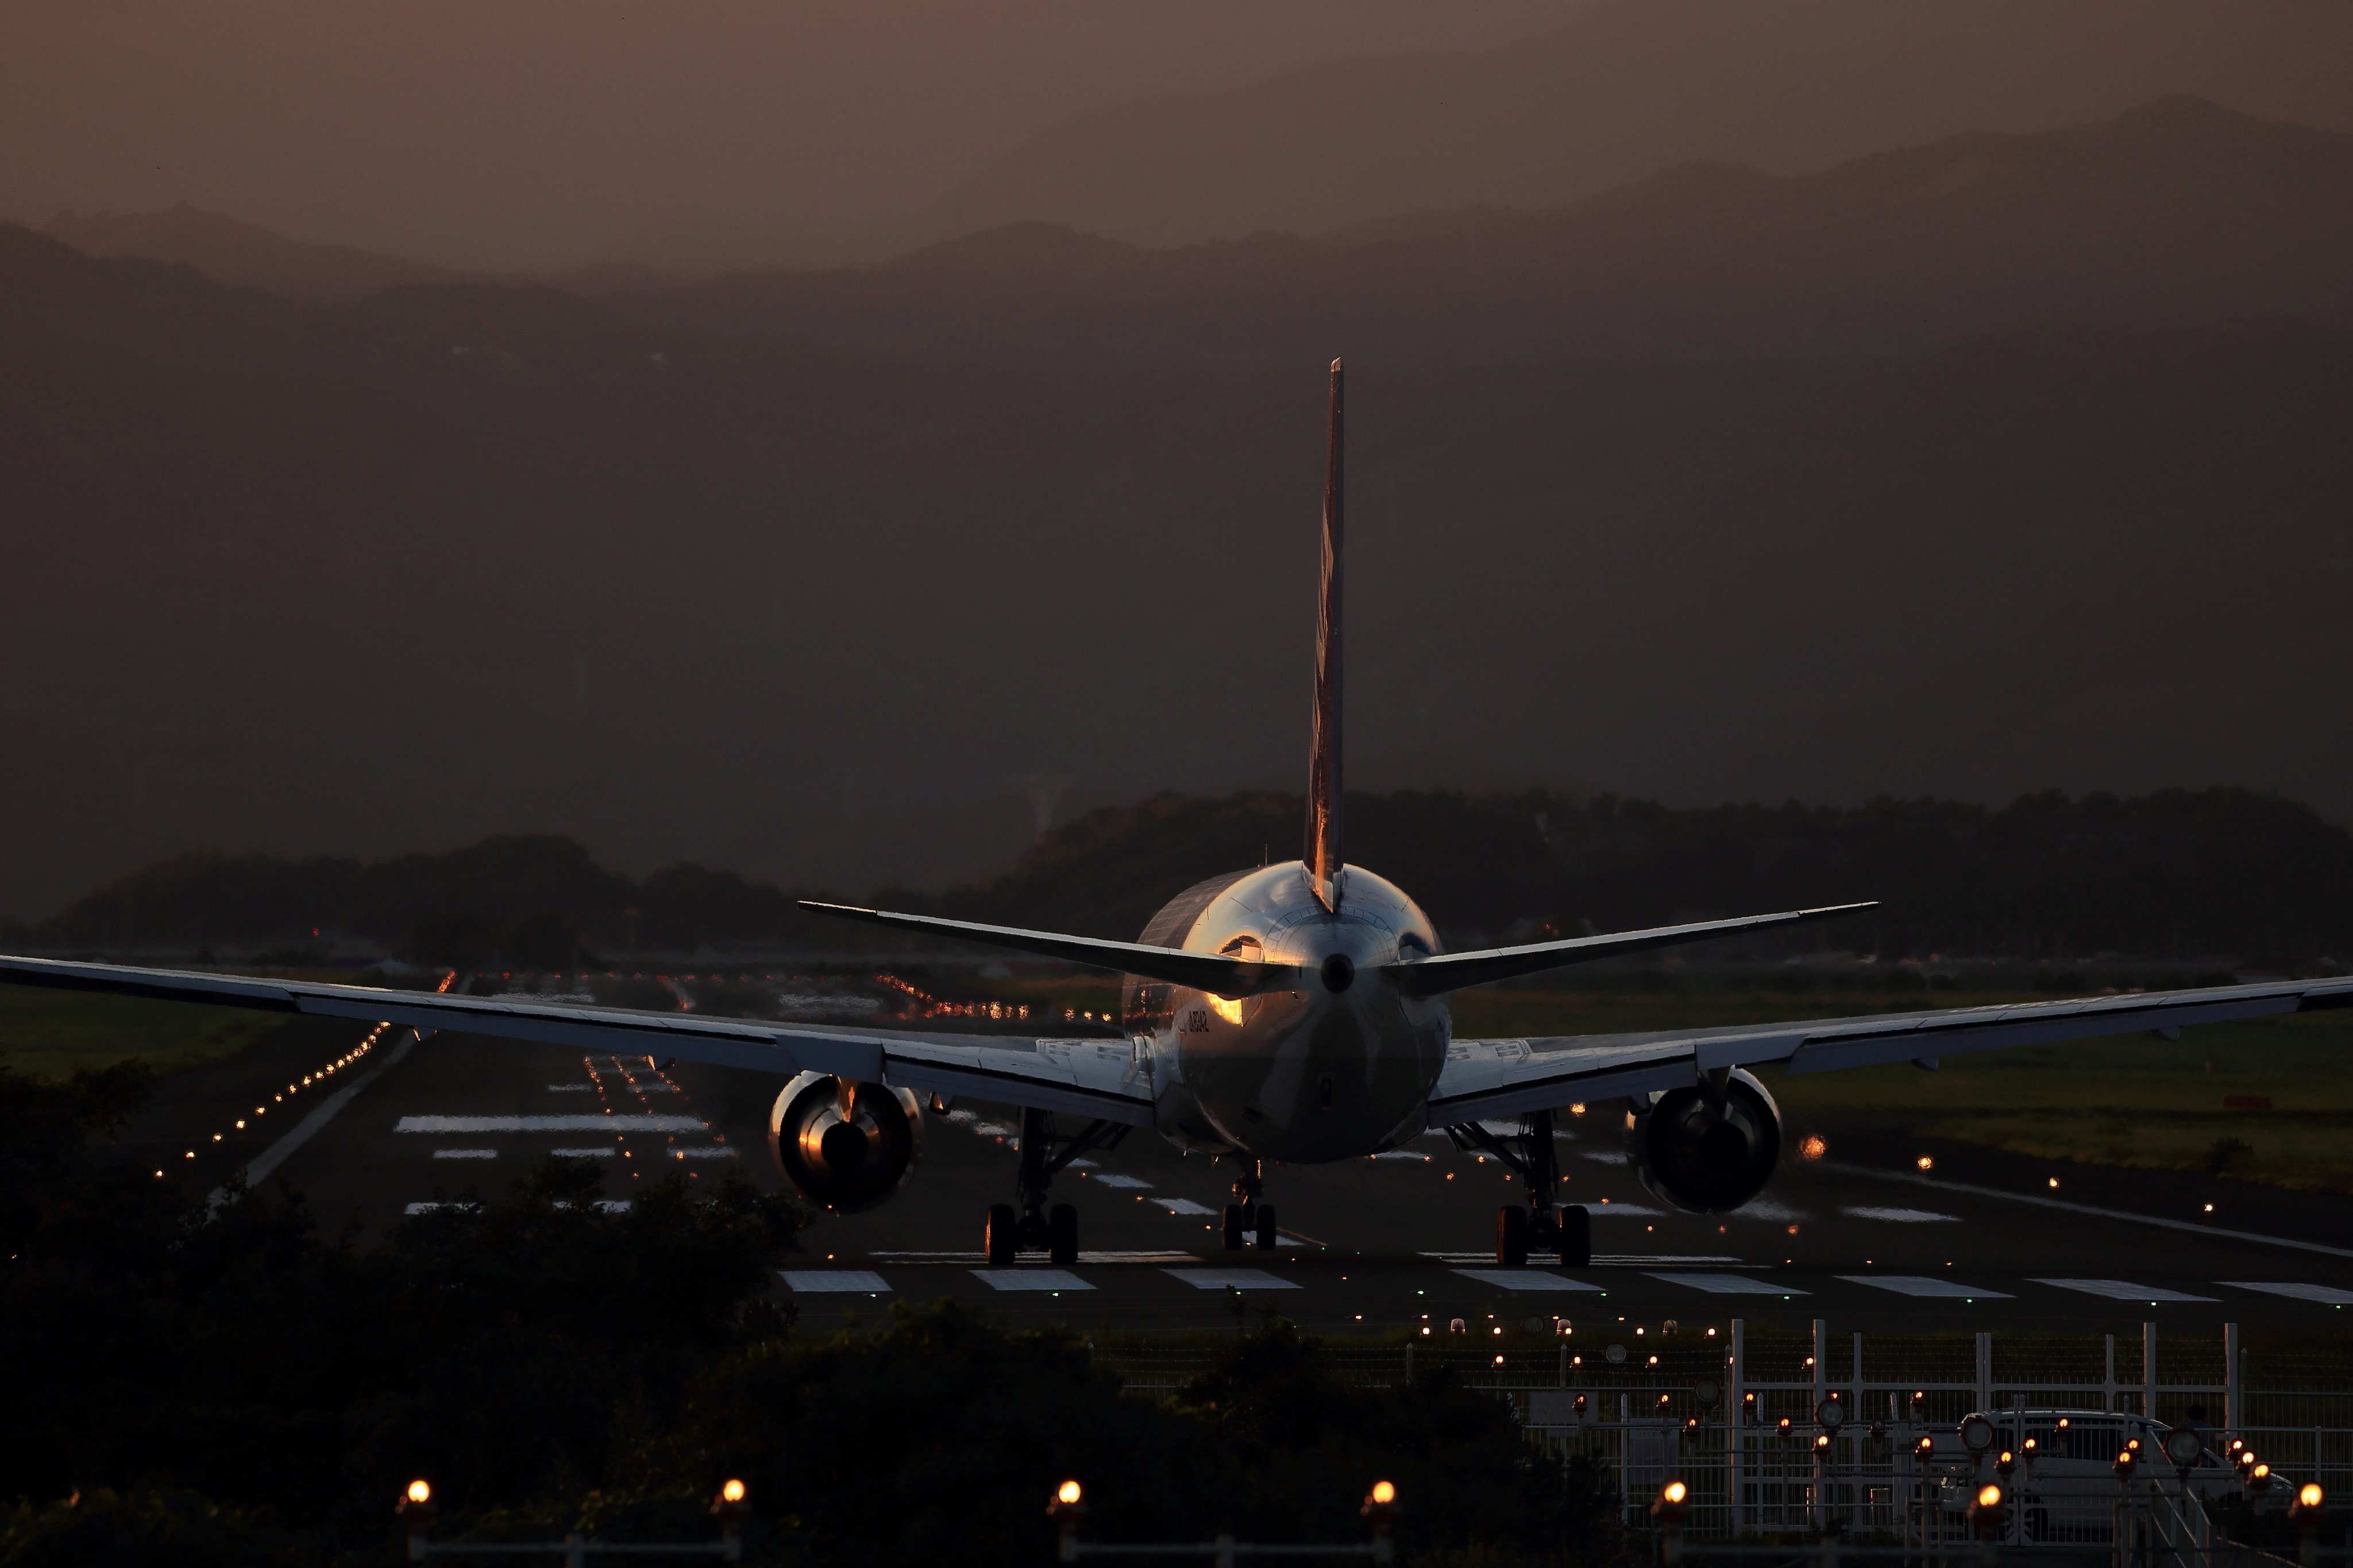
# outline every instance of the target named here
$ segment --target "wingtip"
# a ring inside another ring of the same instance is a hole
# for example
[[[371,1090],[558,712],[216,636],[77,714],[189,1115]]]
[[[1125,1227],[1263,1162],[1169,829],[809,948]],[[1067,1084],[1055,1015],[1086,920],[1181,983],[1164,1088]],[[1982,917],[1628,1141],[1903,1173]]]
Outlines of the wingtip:
[[[1337,374],[1343,371],[1343,359],[1336,357],[1330,363],[1331,374]]]

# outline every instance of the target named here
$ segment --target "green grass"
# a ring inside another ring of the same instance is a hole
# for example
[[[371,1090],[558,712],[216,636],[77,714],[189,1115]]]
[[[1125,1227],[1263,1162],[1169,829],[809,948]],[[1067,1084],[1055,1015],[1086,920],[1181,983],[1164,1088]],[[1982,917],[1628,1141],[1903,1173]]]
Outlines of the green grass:
[[[34,1078],[60,1079],[81,1068],[100,1068],[130,1058],[142,1058],[161,1074],[230,1060],[289,1021],[283,1015],[42,989],[0,985],[0,1065]]]
[[[2207,1172],[2253,1183],[2307,1190],[2353,1193],[2353,1017],[2329,1013],[2204,1026],[2168,1042],[2145,1034],[2070,1045],[2029,1047],[1948,1058],[1933,1075],[1905,1064],[1810,1075],[1763,1074],[1793,1123],[1819,1118],[1879,1117],[1919,1131],[2045,1158],[2139,1168]],[[1465,994],[1456,1005],[1456,1031],[1463,1036],[1614,1033],[2043,999],[1963,993],[1600,993],[1513,989]],[[2225,1097],[2268,1096],[2269,1110],[2227,1110]]]

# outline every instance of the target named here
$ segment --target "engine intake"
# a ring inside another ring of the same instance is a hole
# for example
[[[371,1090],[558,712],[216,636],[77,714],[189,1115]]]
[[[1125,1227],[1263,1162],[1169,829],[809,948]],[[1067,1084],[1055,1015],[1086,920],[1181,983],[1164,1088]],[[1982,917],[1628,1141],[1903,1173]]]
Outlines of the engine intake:
[[[1781,1146],[1781,1120],[1777,1105],[1760,1082],[1745,1069],[1731,1072],[1720,1108],[1700,1086],[1656,1092],[1636,1100],[1628,1119],[1628,1153],[1645,1189],[1689,1213],[1724,1213],[1739,1207],[1761,1193],[1777,1166]]]
[[[847,1214],[873,1206],[892,1196],[911,1174],[920,1155],[922,1121],[920,1103],[912,1092],[866,1081],[846,1087],[834,1077],[805,1071],[791,1080],[775,1102],[770,1118],[769,1148],[778,1170],[801,1194],[831,1211]]]

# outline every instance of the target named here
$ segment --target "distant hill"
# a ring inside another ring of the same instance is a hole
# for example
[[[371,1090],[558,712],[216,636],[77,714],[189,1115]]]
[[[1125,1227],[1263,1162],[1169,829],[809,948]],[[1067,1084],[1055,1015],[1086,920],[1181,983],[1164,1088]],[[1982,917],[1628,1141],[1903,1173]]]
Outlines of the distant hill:
[[[2162,96],[2197,95],[2261,115],[2353,132],[2353,7],[2325,0],[2001,0],[1889,4],[1880,0],[1602,0],[1576,9],[1556,32],[1489,50],[1349,58],[1297,68],[1235,90],[1113,102],[1051,127],[944,195],[926,216],[942,236],[1039,221],[1145,246],[1177,246],[1271,232],[1314,233],[1412,211],[1482,205],[1539,210],[1586,198],[1691,161],[1734,162],[1780,174],[1811,173],[1845,160],[1968,132],[2025,132],[2108,118]]]
[[[1719,945],[1715,952],[1777,953],[1829,947],[1898,958],[1936,952],[2047,963],[2107,952],[2179,962],[2331,963],[2353,950],[2353,921],[2337,892],[2353,875],[2353,837],[2292,803],[2232,790],[2141,797],[2032,795],[1999,809],[1930,800],[1873,802],[1855,809],[1755,805],[1683,810],[1609,797],[1410,793],[1351,797],[1352,859],[1392,879],[1424,903],[1453,943],[1615,930],[1864,899],[1884,900],[1885,909],[1821,931]],[[32,931],[33,940],[70,950],[278,942],[292,950],[355,932],[416,962],[567,967],[628,944],[670,952],[742,943],[841,950],[895,944],[870,931],[805,914],[777,889],[686,865],[634,880],[597,866],[578,845],[556,837],[499,837],[453,853],[377,861],[188,854],[154,864],[90,893]],[[879,902],[994,921],[1131,940],[1161,902],[1205,876],[1293,855],[1302,814],[1297,795],[1248,794],[1212,799],[1170,795],[1091,814],[1052,833],[1004,876],[934,899],[885,890]]]
[[[263,289],[302,300],[355,300],[393,286],[459,281],[464,274],[347,247],[292,240],[253,225],[183,204],[152,214],[62,213],[42,228],[44,233],[95,258],[126,257],[185,264],[223,285]]]
[[[2353,136],[2260,121],[2194,99],[2143,106],[2114,121],[2025,135],[1968,134],[1791,178],[1722,164],[1691,164],[1550,212],[1478,209],[1395,217],[1309,240],[1268,235],[1219,246],[1151,251],[1038,225],[1005,228],[865,269],[735,277],[636,300],[649,320],[900,354],[1024,363],[1303,363],[1345,350],[1366,363],[1485,363],[1569,354],[1635,358],[1875,353],[2057,321],[2155,327],[2275,314],[2353,324]]]

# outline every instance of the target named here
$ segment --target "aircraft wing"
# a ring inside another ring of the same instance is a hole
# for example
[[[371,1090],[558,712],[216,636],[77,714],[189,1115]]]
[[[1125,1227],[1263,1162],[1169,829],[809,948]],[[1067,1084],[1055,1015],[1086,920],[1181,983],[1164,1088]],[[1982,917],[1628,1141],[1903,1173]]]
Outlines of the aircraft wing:
[[[2173,1036],[2185,1026],[2353,1005],[2353,978],[2273,983],[1767,1025],[1622,1035],[1454,1040],[1428,1106],[1430,1125],[1441,1126],[1694,1085],[1713,1069],[1778,1062],[1792,1074],[1908,1060],[1926,1062],[1963,1052],[2145,1032]]]
[[[757,1069],[786,1076],[809,1070],[903,1088],[1138,1124],[1152,1121],[1153,1092],[1147,1065],[1123,1039],[1044,1039],[853,1028],[584,1005],[512,996],[487,997],[6,956],[0,956],[0,983],[115,994],[503,1037],[596,1050]]]

